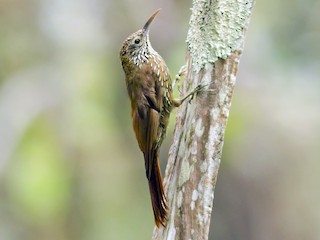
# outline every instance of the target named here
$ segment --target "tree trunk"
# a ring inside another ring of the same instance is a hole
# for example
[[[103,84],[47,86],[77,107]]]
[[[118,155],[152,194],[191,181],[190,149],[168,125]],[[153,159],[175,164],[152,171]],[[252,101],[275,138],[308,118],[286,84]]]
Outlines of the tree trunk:
[[[186,78],[183,84],[183,93],[200,83],[209,83],[207,89],[200,93],[188,104],[184,104],[178,109],[173,142],[170,151],[164,182],[168,199],[169,211],[169,218],[166,228],[154,228],[153,240],[187,240],[191,239],[198,240],[208,239],[211,215],[213,204],[214,192],[221,156],[225,130],[231,104],[231,100],[236,78],[237,69],[243,45],[244,36],[247,28],[254,0],[194,0],[187,41],[188,48],[187,59],[187,71]]]

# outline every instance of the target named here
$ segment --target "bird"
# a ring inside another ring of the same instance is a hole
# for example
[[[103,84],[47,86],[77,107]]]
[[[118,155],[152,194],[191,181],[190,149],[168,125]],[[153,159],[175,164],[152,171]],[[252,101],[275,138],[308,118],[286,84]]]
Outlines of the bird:
[[[146,175],[148,182],[155,223],[158,228],[161,226],[165,227],[168,220],[168,207],[159,165],[159,150],[165,137],[170,115],[173,108],[178,107],[188,98],[201,90],[202,86],[198,85],[194,90],[181,99],[175,99],[173,95],[172,82],[168,68],[162,57],[155,51],[151,45],[149,37],[149,29],[151,24],[161,9],[157,9],[149,18],[142,28],[130,35],[123,43],[120,52],[120,58],[125,75],[126,86],[131,105],[132,124],[139,147],[144,156]]]

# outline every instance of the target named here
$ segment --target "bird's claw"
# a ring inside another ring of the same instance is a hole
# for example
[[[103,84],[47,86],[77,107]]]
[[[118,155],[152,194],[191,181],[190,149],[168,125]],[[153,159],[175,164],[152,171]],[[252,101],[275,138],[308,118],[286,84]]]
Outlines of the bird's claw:
[[[191,102],[194,98],[194,96],[198,93],[206,91],[215,91],[213,90],[209,90],[211,89],[206,90],[204,89],[208,86],[213,82],[211,82],[209,83],[204,84],[202,83],[198,84],[195,89],[194,89],[190,95],[191,96],[188,102],[191,103]]]
[[[194,94],[196,93],[192,93],[190,98],[188,102],[190,105],[191,103],[191,102],[194,98]]]
[[[175,85],[175,84],[180,81],[180,79],[186,75],[186,65],[183,65],[180,69],[177,75],[176,75],[172,85],[173,89]]]

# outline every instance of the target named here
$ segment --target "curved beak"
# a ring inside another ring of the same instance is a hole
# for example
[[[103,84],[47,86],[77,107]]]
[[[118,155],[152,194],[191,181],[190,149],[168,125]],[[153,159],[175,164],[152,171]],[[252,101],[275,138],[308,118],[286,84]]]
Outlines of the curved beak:
[[[153,13],[145,24],[143,28],[144,33],[145,32],[148,32],[150,24],[151,24],[154,19],[161,9],[161,8],[157,10]]]

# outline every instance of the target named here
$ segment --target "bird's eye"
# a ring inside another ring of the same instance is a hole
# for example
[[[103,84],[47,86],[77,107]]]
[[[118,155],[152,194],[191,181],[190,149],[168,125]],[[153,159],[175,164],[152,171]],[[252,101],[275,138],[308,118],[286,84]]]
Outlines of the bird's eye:
[[[135,44],[139,44],[140,43],[140,39],[135,39],[134,42]]]

